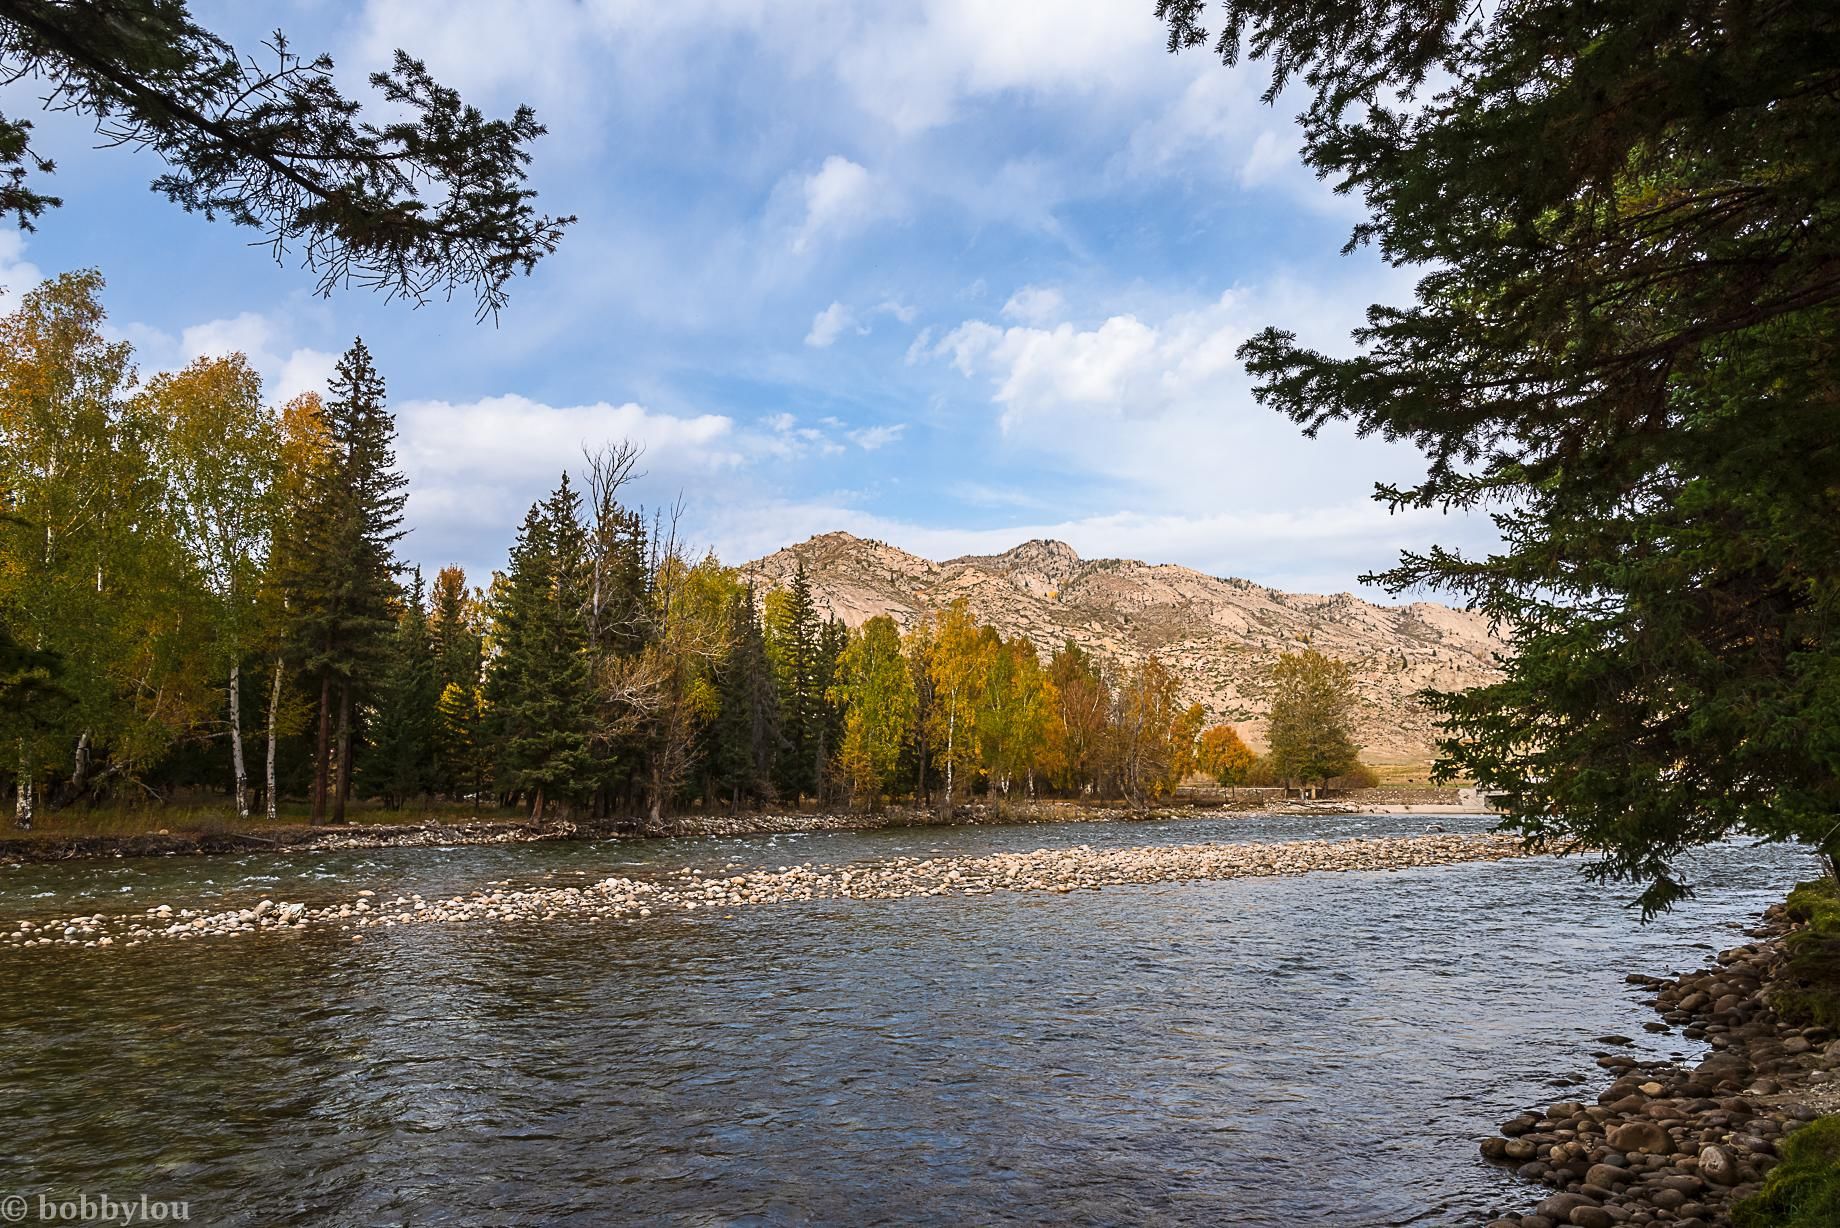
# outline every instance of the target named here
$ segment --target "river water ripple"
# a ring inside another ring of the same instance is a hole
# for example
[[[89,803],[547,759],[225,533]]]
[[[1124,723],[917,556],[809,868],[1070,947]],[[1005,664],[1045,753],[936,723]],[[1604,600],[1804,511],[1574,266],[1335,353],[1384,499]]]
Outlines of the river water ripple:
[[[1813,862],[1792,850],[1725,844],[1696,862],[1708,896],[1647,927],[1567,861],[1543,858],[1409,870],[1112,888],[1100,893],[826,901],[651,918],[614,925],[420,926],[353,936],[334,930],[112,950],[0,948],[0,1191],[188,1199],[194,1224],[973,1224],[1330,1225],[1473,1224],[1532,1193],[1477,1157],[1476,1139],[1526,1103],[1570,1097],[1554,1080],[1595,1076],[1596,1036],[1623,1033],[1637,1056],[1698,1051],[1678,1035],[1653,1036],[1624,973],[1680,971],[1727,944]],[[368,851],[300,857],[193,858],[0,870],[0,919],[347,897],[359,887],[438,894],[677,869],[868,861],[901,855],[1416,833],[1424,816],[916,829],[791,837]],[[1486,821],[1439,819],[1454,830],[1482,830]]]

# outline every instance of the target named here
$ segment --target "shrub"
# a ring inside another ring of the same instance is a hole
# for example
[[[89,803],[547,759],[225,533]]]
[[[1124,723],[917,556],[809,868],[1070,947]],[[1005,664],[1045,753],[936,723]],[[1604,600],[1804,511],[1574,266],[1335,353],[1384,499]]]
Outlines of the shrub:
[[[1817,1025],[1840,1030],[1840,888],[1831,878],[1800,884],[1787,899],[1787,911],[1802,927],[1785,938],[1786,964],[1775,980],[1769,999],[1774,1010],[1791,1024]]]
[[[1738,1228],[1829,1228],[1840,1223],[1840,1115],[1827,1115],[1787,1134],[1782,1149],[1782,1162],[1771,1171],[1758,1193],[1734,1207],[1733,1219]]]

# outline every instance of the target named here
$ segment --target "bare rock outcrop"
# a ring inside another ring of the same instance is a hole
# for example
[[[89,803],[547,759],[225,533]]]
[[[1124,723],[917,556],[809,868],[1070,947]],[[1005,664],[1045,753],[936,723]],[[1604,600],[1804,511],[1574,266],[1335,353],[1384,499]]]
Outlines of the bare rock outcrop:
[[[882,543],[836,531],[767,555],[742,568],[764,590],[786,584],[802,559],[819,605],[853,626],[885,612],[905,629],[927,613],[963,596],[975,616],[1008,636],[1025,635],[1045,655],[1070,638],[1116,668],[1128,668],[1153,652],[1180,677],[1184,701],[1201,703],[1213,720],[1232,721],[1256,748],[1264,745],[1263,703],[1257,695],[1259,678],[1279,653],[1312,646],[1353,665],[1362,699],[1357,732],[1370,762],[1416,762],[1430,758],[1434,731],[1428,714],[1413,696],[1424,687],[1455,689],[1495,680],[1506,646],[1481,615],[1427,602],[1389,607],[1350,595],[1290,594],[1237,579],[1211,576],[1180,566],[1114,559],[1085,561],[1063,541],[1033,540],[998,555],[970,556],[935,563]]]

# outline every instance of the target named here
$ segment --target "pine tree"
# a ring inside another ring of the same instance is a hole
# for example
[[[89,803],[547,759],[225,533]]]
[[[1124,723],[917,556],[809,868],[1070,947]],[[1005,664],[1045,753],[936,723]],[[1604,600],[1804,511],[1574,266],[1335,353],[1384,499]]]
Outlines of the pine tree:
[[[800,558],[788,587],[771,595],[768,605],[767,635],[780,693],[784,739],[777,780],[781,792],[791,797],[796,805],[804,796],[816,796],[820,783],[818,770],[823,736],[822,696],[818,691],[820,626],[805,564]]]
[[[840,619],[833,616],[820,623],[816,644],[812,682],[812,770],[819,796],[825,798],[834,795],[836,780],[836,760],[844,739],[845,713],[843,704],[833,696],[833,688],[838,675],[840,660],[850,640],[848,628]]]
[[[1371,306],[1352,357],[1327,357],[1270,328],[1243,349],[1261,398],[1312,432],[1331,422],[1420,446],[1430,461],[1422,483],[1380,491],[1394,506],[1492,509],[1503,543],[1480,558],[1441,548],[1407,556],[1380,580],[1395,591],[1446,588],[1494,618],[1515,643],[1498,684],[1430,697],[1445,729],[1437,775],[1473,777],[1529,838],[1600,851],[1595,876],[1642,883],[1644,910],[1664,908],[1690,891],[1674,862],[1687,849],[1740,831],[1815,846],[1840,873],[1840,503],[1840,277],[1840,162],[1831,149],[1840,111],[1834,80],[1840,9],[1830,3],[1702,3],[1697,0],[1543,0],[1503,5],[1346,4],[1340,0],[1162,0],[1174,49],[1205,42],[1204,11],[1225,10],[1217,51],[1271,59],[1275,89],[1294,79],[1315,95],[1305,116],[1306,157],[1318,174],[1364,197],[1372,213],[1352,237],[1421,272],[1411,304]]]
[[[395,469],[393,420],[386,407],[384,382],[361,338],[340,359],[331,386],[332,398],[323,406],[330,464],[310,476],[301,511],[291,526],[298,538],[289,554],[294,573],[287,577],[302,669],[318,683],[318,719],[314,766],[313,816],[342,822],[352,768],[353,708],[373,687],[397,619],[394,544],[401,538],[405,480]],[[328,784],[336,752],[337,780]],[[334,703],[338,717],[336,745],[333,736]]]
[[[538,215],[526,184],[528,145],[545,131],[525,106],[507,120],[490,120],[432,78],[422,63],[399,50],[391,67],[368,78],[392,112],[388,122],[361,122],[359,102],[343,95],[326,56],[301,57],[277,31],[261,56],[244,54],[195,22],[183,0],[127,0],[71,4],[40,1],[0,9],[0,40],[9,74],[45,81],[44,108],[88,118],[107,146],[152,150],[168,168],[152,187],[188,212],[263,229],[278,258],[291,252],[319,271],[322,293],[354,282],[419,302],[444,291],[473,288],[483,315],[497,312],[508,280],[554,249],[570,219]],[[27,120],[0,117],[0,213],[11,213],[22,231],[61,200],[28,186],[31,173],[52,173]]]
[[[426,598],[420,568],[416,568],[406,595],[367,726],[369,738],[360,767],[368,791],[382,797],[391,809],[398,809],[411,798],[425,795],[433,789],[437,707],[441,693],[434,650],[424,603]]]
[[[774,797],[773,774],[781,752],[781,706],[767,652],[765,634],[754,590],[751,585],[736,596],[731,616],[733,642],[718,674],[720,707],[712,733],[712,765],[716,783],[738,808],[743,799],[758,804]]]
[[[487,700],[497,741],[494,779],[501,790],[525,795],[533,817],[541,817],[551,800],[572,806],[593,792],[592,716],[593,706],[592,664],[585,611],[586,535],[580,517],[580,501],[565,472],[556,491],[530,509],[512,552],[511,566],[493,612],[497,653],[488,674]]]

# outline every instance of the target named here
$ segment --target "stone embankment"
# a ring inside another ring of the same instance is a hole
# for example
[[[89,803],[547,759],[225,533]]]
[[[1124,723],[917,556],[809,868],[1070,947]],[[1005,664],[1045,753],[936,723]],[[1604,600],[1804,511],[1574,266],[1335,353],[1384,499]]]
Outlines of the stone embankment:
[[[1686,1038],[1705,1040],[1711,1051],[1692,1065],[1642,1061],[1609,1052],[1597,1062],[1616,1077],[1592,1102],[1564,1101],[1533,1109],[1503,1124],[1500,1135],[1482,1141],[1483,1156],[1556,1189],[1531,1212],[1492,1219],[1487,1228],[1603,1228],[1623,1224],[1702,1228],[1729,1224],[1729,1208],[1752,1193],[1777,1160],[1782,1137],[1800,1124],[1840,1107],[1840,1043],[1823,1028],[1788,1026],[1769,1008],[1771,981],[1784,963],[1780,937],[1789,924],[1780,905],[1766,912],[1764,928],[1751,932],[1756,941],[1720,953],[1714,966],[1671,979],[1632,975],[1628,982],[1656,991],[1650,1002],[1664,1021],[1643,1025],[1654,1032],[1678,1025]],[[1623,1038],[1606,1037],[1606,1044],[1628,1043]]]
[[[561,919],[600,922],[815,900],[889,900],[923,896],[976,896],[1002,892],[1069,892],[1130,885],[1343,871],[1384,871],[1523,856],[1521,842],[1504,836],[1428,835],[1423,836],[1256,844],[1216,843],[1113,849],[1076,848],[962,857],[902,858],[857,865],[798,865],[708,873],[687,866],[654,878],[610,877],[585,886],[515,888],[506,883],[488,891],[445,898],[399,895],[383,901],[367,889],[349,901],[321,905],[263,900],[247,908],[204,913],[160,905],[142,912],[17,922],[0,940],[6,945],[99,947],[240,936],[320,927],[362,931],[431,924],[546,922]]]

